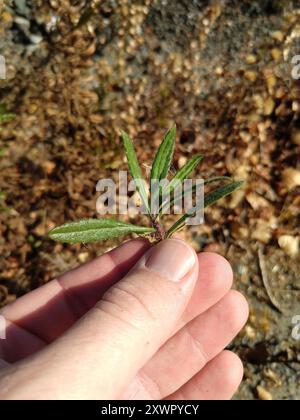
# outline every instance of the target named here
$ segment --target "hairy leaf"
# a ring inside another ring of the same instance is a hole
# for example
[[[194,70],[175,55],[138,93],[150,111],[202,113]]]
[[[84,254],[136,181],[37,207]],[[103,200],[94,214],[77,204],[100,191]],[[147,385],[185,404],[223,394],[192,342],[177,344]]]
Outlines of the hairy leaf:
[[[111,219],[87,219],[74,222],[71,222],[55,228],[49,232],[49,236],[54,240],[67,243],[87,243],[100,241],[118,237],[128,235],[126,234],[132,233],[145,234],[154,232],[153,228],[137,226]]]
[[[181,182],[188,178],[188,177],[194,170],[203,159],[203,155],[198,155],[194,157],[183,166],[175,175],[169,184],[168,188],[170,192],[174,191],[174,190],[180,181]]]
[[[142,174],[137,158],[132,141],[128,134],[122,131],[122,137],[126,155],[130,172],[135,182],[143,203],[146,207],[148,212],[150,212],[148,201],[148,196],[145,185],[145,181],[143,179]]]
[[[215,203],[219,200],[228,195],[232,193],[236,190],[240,188],[244,183],[244,181],[236,181],[229,184],[219,188],[209,193],[204,199],[204,208],[208,207]]]
[[[184,194],[189,194],[192,190],[194,193],[196,189],[196,185],[194,185],[190,188],[189,188],[185,191],[181,191],[181,193],[176,195],[176,185],[174,189],[175,195],[173,193],[173,197],[170,193],[169,197],[169,201],[165,201],[162,205],[159,212],[160,216],[163,213],[167,206],[171,208],[174,204],[175,205],[180,202],[184,198]],[[218,176],[220,177],[215,177],[205,180],[204,181],[204,185],[208,185],[214,183],[224,182],[228,182],[232,180],[232,178],[224,176]]]
[[[157,152],[153,162],[151,173],[151,180],[161,180],[167,177],[171,164],[173,156],[175,144],[176,132],[176,125],[174,125],[166,134]]]
[[[222,198],[230,194],[242,186],[244,182],[242,181],[236,181],[238,182],[233,182],[229,184],[219,188],[211,192],[205,196],[204,201],[204,208],[208,207],[215,203]],[[185,224],[188,218],[193,217],[195,213],[195,209],[193,212],[194,213],[188,212],[183,216],[169,229],[167,233],[167,237],[169,237],[182,228]]]

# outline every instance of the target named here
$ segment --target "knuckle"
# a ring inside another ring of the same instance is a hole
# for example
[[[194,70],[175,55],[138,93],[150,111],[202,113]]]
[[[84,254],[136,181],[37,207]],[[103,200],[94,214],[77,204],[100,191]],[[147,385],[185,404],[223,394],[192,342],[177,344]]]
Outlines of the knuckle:
[[[149,300],[145,297],[145,293],[142,292],[141,288],[134,284],[127,282],[120,282],[105,293],[101,301],[98,305],[101,309],[113,316],[118,318],[123,321],[124,321],[137,328],[141,328],[146,322],[153,321],[156,319],[155,315],[152,310]]]
[[[192,329],[187,326],[186,329],[187,341],[189,349],[189,351],[193,350],[198,354],[198,358],[200,362],[201,366],[205,366],[209,359],[209,357],[206,353],[204,346],[200,338],[196,336],[196,335],[192,330]]]

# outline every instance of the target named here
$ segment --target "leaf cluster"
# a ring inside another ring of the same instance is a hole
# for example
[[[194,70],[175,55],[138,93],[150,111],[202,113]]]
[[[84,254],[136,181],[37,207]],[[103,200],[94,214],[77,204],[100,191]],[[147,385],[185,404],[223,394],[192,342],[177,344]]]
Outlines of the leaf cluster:
[[[158,149],[153,162],[151,170],[150,181],[151,186],[150,191],[147,187],[147,183],[143,178],[141,168],[139,164],[132,140],[128,134],[123,131],[121,134],[130,172],[134,180],[143,204],[146,208],[151,226],[149,227],[133,225],[112,219],[103,218],[82,220],[74,222],[67,223],[59,227],[54,228],[49,234],[52,239],[63,242],[70,243],[84,243],[95,242],[127,235],[131,233],[135,233],[139,235],[154,235],[160,240],[169,238],[186,225],[188,219],[194,216],[197,208],[197,202],[192,210],[183,215],[166,231],[161,222],[165,205],[163,197],[168,196],[173,197],[168,204],[173,206],[177,199],[182,197],[176,197],[177,187],[183,184],[184,182],[198,166],[203,159],[203,155],[197,155],[193,157],[169,180],[169,175],[174,153],[176,136],[176,126],[174,125],[165,135]],[[243,181],[235,181],[227,177],[216,177],[204,181],[205,185],[218,183],[222,185],[211,191],[204,196],[204,208],[210,206],[219,200],[235,191],[242,186]],[[153,198],[157,198],[159,204],[158,208],[154,211],[152,206]],[[167,181],[165,187],[161,186],[160,181]],[[158,183],[158,188],[152,187]]]

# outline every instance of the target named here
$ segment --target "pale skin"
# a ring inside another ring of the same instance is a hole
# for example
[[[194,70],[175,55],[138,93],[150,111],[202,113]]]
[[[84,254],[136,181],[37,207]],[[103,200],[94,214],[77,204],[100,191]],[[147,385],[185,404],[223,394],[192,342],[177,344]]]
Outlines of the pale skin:
[[[170,239],[153,247],[145,240],[130,241],[89,263],[67,273],[4,308],[0,313],[7,321],[7,340],[0,340],[0,399],[134,399],[224,400],[231,399],[239,386],[243,376],[243,367],[239,358],[233,353],[224,349],[242,329],[248,319],[248,306],[244,297],[236,291],[231,290],[233,277],[230,265],[223,257],[212,253],[201,253],[197,255],[189,245],[179,239]]]

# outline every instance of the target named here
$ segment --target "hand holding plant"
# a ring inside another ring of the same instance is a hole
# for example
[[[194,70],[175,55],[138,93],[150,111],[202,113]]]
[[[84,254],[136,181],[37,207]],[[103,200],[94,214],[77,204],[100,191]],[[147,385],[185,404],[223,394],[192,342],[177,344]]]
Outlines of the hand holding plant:
[[[134,232],[138,234],[153,234],[160,240],[153,247],[144,238],[130,241],[89,263],[62,276],[20,299],[0,312],[3,319],[7,319],[6,340],[0,341],[0,399],[135,399],[230,399],[244,376],[241,362],[236,355],[224,349],[245,324],[248,314],[247,304],[240,294],[231,290],[232,271],[227,261],[219,255],[208,253],[198,254],[184,241],[169,238],[184,225],[191,212],[187,212],[166,232],[161,223],[164,204],[164,188],[153,189],[149,198],[145,185],[141,181],[141,172],[130,138],[123,132],[123,140],[131,173],[137,181],[138,190],[147,209],[151,227],[141,227],[109,219],[82,220],[55,228],[49,235],[54,239],[65,242],[90,242],[108,239]],[[168,175],[174,149],[175,131],[175,126],[166,135],[157,153],[152,168],[152,179],[164,180]],[[221,177],[206,182],[225,181],[226,185],[205,196],[204,205],[210,205],[242,185]],[[196,156],[176,173],[167,186],[172,192],[198,165],[202,157]],[[157,193],[160,204],[154,213],[149,203],[152,195]]]

